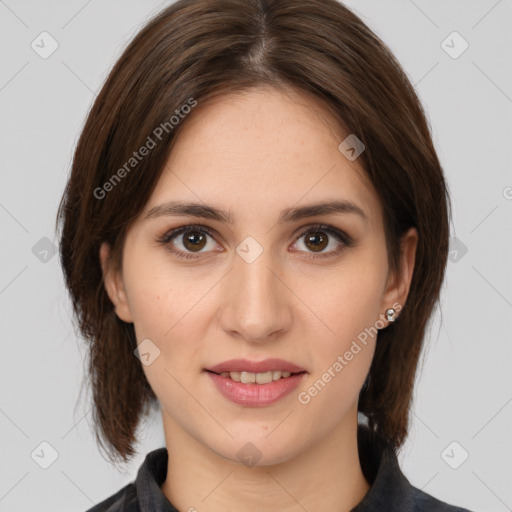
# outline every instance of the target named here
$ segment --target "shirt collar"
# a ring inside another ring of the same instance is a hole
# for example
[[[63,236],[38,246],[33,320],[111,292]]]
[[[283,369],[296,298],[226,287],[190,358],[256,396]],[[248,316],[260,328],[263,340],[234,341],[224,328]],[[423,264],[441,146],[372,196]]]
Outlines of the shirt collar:
[[[370,512],[377,511],[382,512],[408,510],[413,510],[414,496],[416,490],[410,483],[401,471],[396,454],[392,446],[370,432],[366,426],[359,424],[358,429],[358,448],[361,467],[364,475],[371,486],[367,493],[355,508],[350,512]]]
[[[351,512],[371,512],[376,510],[380,512],[404,510],[409,510],[403,507],[413,501],[413,488],[400,469],[393,447],[374,437],[366,426],[359,424],[358,429],[358,447],[361,466],[364,474],[371,487],[362,500]],[[148,453],[138,472],[135,484],[137,496],[141,512],[178,512],[165,496],[160,487],[165,480],[167,472],[168,456],[167,448],[163,447]]]

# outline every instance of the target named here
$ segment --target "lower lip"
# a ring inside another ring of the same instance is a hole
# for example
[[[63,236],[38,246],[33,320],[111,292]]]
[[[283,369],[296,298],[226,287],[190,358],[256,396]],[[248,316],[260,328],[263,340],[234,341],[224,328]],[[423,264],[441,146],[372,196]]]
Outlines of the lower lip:
[[[291,375],[286,378],[284,378],[264,384],[246,384],[235,381],[228,377],[224,377],[209,371],[207,373],[221,394],[236,404],[254,407],[262,407],[276,402],[287,395],[299,385],[306,372]]]

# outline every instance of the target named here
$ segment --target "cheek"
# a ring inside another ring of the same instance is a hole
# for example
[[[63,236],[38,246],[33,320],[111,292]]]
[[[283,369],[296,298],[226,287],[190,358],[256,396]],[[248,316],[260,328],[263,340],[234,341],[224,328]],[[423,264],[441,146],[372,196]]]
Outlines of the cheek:
[[[322,277],[316,280],[317,286],[302,289],[301,294],[307,298],[306,303],[318,318],[311,319],[315,326],[309,335],[314,341],[312,356],[314,362],[315,374],[313,380],[320,379],[316,388],[320,389],[324,386],[330,390],[323,396],[328,400],[346,399],[350,401],[356,397],[369,369],[373,356],[376,341],[377,327],[376,322],[379,318],[381,293],[384,285],[385,271],[375,260],[359,255],[344,261],[336,271],[331,270]]]
[[[156,251],[139,252],[133,251],[124,261],[125,286],[136,335],[137,342],[148,339],[157,346],[160,356],[154,363],[144,368],[149,381],[155,380],[164,368],[172,373],[186,373],[189,369],[193,372],[197,371],[197,365],[204,347],[196,340],[204,340],[207,315],[204,314],[205,298],[213,284],[206,278],[199,278],[190,272],[174,268]],[[164,379],[169,376],[165,373]]]
[[[318,316],[325,328],[326,338],[346,343],[369,327],[373,326],[379,317],[382,291],[384,286],[385,270],[380,268],[366,259],[353,257],[335,270],[331,270],[322,277],[316,280],[316,286],[303,289],[302,295],[306,297],[308,305]]]
[[[188,285],[182,272],[173,269],[158,250],[138,251],[132,249],[127,255],[123,263],[125,286],[129,307],[133,318],[138,340],[145,337],[154,338],[155,342],[163,343],[176,327],[181,318],[185,317],[196,294],[193,286]]]
[[[151,343],[145,342],[151,353],[151,364],[143,364],[143,370],[151,387],[161,402],[165,402],[167,407],[185,411],[190,405],[186,398],[186,393],[181,393],[179,383],[183,380],[182,375],[198,370],[192,366],[197,363],[200,346],[188,341],[203,338],[199,332],[200,326],[195,321],[193,304],[198,303],[197,294],[193,286],[188,286],[184,277],[149,257],[137,257],[133,254],[126,260],[125,271],[125,287],[134,326],[137,344],[149,339]]]
[[[172,290],[167,289],[163,280],[155,280],[151,274],[143,269],[126,280],[126,287],[127,297],[138,341],[145,338],[149,338],[159,345],[163,339],[165,334],[173,326],[172,301]]]

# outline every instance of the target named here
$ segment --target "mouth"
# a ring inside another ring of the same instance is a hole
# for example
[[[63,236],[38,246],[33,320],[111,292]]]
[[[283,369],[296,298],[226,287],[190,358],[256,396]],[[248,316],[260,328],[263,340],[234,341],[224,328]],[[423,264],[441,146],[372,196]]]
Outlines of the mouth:
[[[279,366],[270,366],[268,360],[262,363],[253,363],[257,366],[266,365],[265,371],[240,371],[240,366],[226,366],[229,362],[213,368],[205,369],[205,373],[218,391],[226,398],[238,406],[249,407],[264,407],[269,406],[283,399],[299,386],[308,372],[296,366],[290,370],[290,364],[283,369]]]
[[[206,371],[232,380],[236,382],[240,382],[244,384],[267,384],[271,382],[287,378],[293,375],[298,375],[307,373],[306,371],[294,372],[279,370],[275,370],[257,373],[242,371],[232,371],[230,372],[226,371],[218,373],[210,370],[204,370]]]
[[[276,381],[307,373],[305,369],[291,362],[275,358],[269,358],[261,361],[253,361],[245,359],[234,359],[226,361],[204,369],[204,371],[238,382],[245,384],[267,384]]]

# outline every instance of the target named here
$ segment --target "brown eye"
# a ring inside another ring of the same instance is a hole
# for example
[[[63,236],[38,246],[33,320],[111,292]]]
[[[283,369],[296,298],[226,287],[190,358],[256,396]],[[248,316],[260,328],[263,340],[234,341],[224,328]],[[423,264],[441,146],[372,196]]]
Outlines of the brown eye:
[[[326,235],[320,231],[312,231],[306,236],[305,241],[306,246],[315,252],[318,251],[322,251],[328,244],[328,237],[324,236]]]
[[[206,235],[198,231],[190,231],[183,235],[182,241],[183,245],[187,250],[193,251],[199,251],[203,249],[206,244]]]
[[[326,257],[333,256],[340,252],[347,247],[351,247],[355,244],[350,236],[334,227],[327,225],[316,225],[310,227],[299,236],[296,243],[294,244],[299,251],[307,253],[307,256],[312,258],[319,257]]]
[[[158,239],[158,242],[167,247],[171,252],[180,257],[189,258],[196,257],[211,250],[215,250],[217,247],[212,231],[206,227],[191,225],[176,228],[170,231]],[[208,248],[208,243],[210,244]]]

